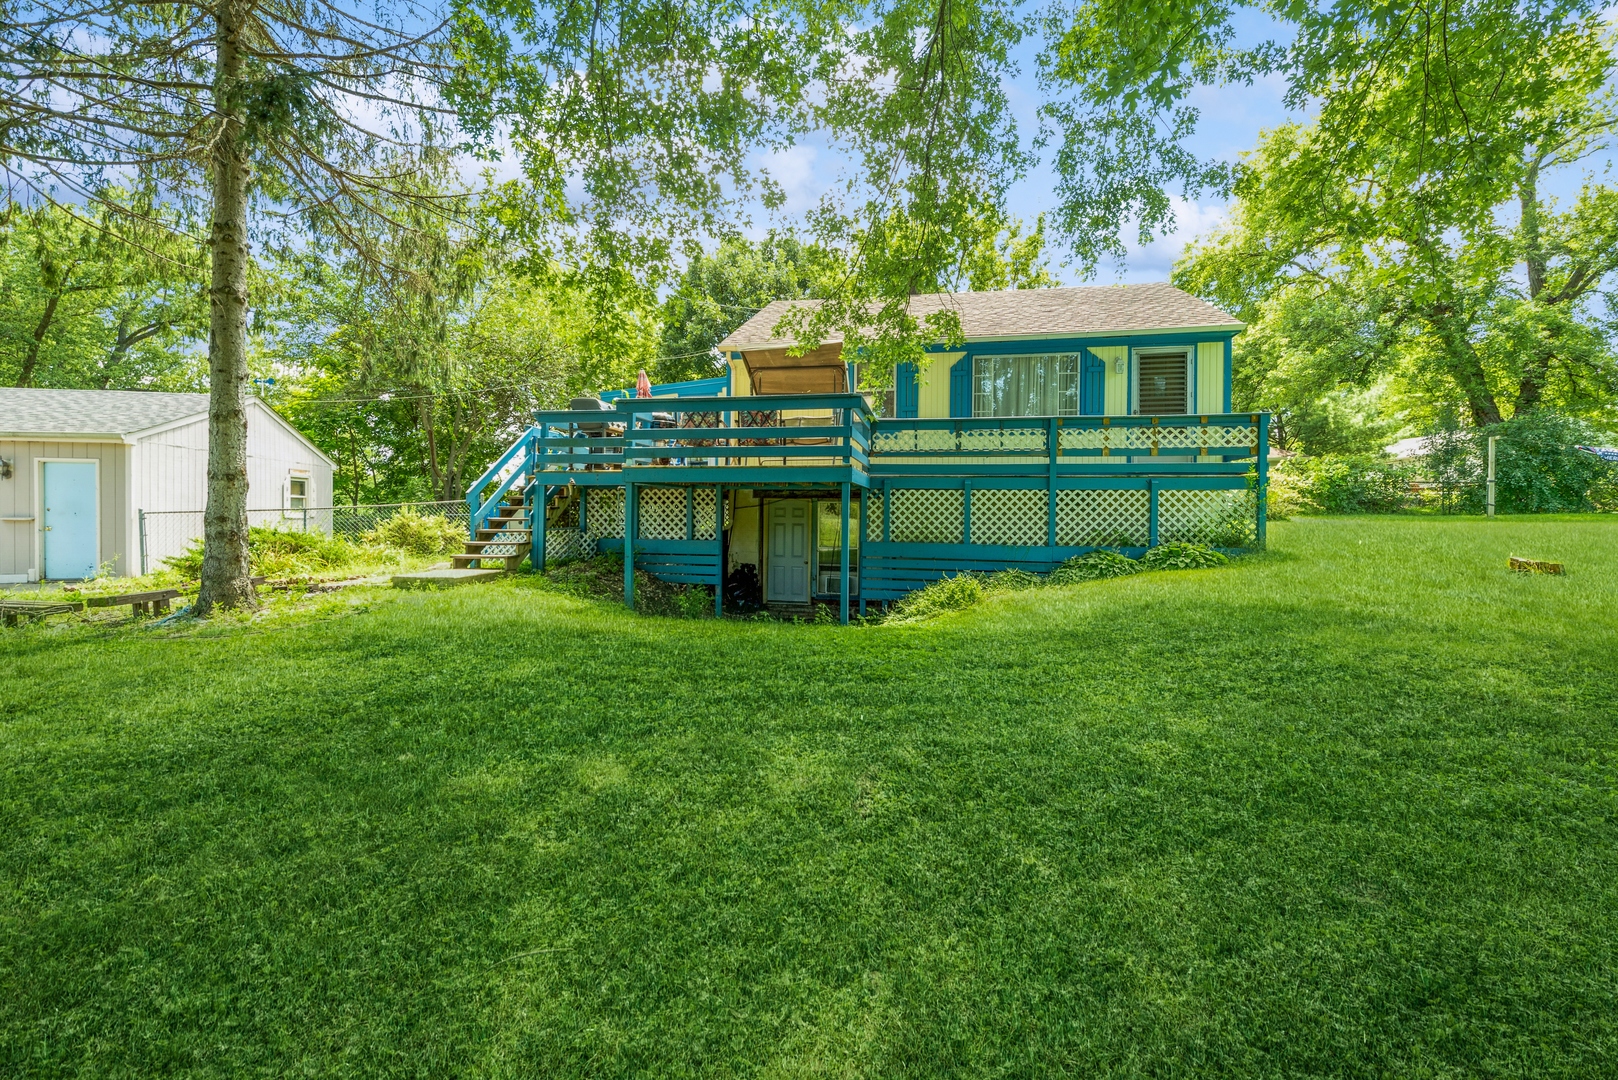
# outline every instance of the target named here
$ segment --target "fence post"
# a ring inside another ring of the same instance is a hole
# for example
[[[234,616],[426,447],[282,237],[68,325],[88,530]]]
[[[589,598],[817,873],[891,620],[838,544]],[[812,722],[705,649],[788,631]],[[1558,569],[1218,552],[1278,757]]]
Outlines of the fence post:
[[[140,575],[145,576],[147,572],[147,531],[146,512],[142,508],[138,512],[138,523],[140,570]]]

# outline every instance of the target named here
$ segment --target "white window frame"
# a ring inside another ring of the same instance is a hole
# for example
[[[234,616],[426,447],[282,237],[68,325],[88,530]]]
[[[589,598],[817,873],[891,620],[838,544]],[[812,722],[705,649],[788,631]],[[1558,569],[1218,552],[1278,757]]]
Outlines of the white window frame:
[[[308,471],[290,470],[284,488],[284,515],[288,517],[301,516],[310,508],[312,491],[312,477]],[[304,489],[301,496],[293,494],[293,484],[301,481]],[[294,500],[300,498],[304,501],[301,506],[294,505]]]
[[[1158,357],[1173,354],[1180,354],[1186,366],[1186,409],[1182,415],[1191,415],[1196,390],[1195,385],[1194,346],[1143,346],[1131,349],[1130,360],[1130,414],[1135,415],[1170,415],[1166,414],[1152,414],[1143,412],[1140,403],[1140,360],[1144,357]]]
[[[1057,362],[1057,377],[1059,381],[1064,377],[1061,368],[1062,361],[1070,361],[1072,365],[1071,380],[1072,409],[1051,414],[1015,414],[1015,416],[1078,416],[1082,407],[1082,350],[1057,352],[993,354],[979,354],[972,357],[971,379],[972,417],[993,418],[994,414],[980,411],[980,364],[1004,360],[1036,360],[1048,358]],[[1059,384],[1057,391],[1059,400],[1062,392]]]

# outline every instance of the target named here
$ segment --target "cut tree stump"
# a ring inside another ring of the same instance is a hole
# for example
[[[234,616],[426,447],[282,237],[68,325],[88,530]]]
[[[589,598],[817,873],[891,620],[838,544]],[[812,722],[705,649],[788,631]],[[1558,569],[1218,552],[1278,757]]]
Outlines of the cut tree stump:
[[[1511,556],[1508,560],[1509,569],[1516,572],[1558,575],[1565,575],[1565,568],[1562,563]]]

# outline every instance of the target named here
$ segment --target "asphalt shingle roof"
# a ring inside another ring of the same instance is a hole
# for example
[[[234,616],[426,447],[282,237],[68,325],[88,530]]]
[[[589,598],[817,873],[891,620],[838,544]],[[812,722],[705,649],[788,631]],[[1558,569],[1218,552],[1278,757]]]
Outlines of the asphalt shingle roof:
[[[910,312],[920,318],[944,309],[956,310],[966,339],[1005,338],[1215,328],[1240,331],[1244,325],[1225,312],[1167,283],[1148,284],[929,294],[912,297]],[[794,342],[772,335],[773,327],[793,305],[816,305],[814,300],[772,301],[717,346],[723,350],[788,348]],[[841,341],[841,336],[831,336],[828,341]]]
[[[72,435],[125,435],[208,411],[208,394],[160,392],[0,388],[0,437]]]

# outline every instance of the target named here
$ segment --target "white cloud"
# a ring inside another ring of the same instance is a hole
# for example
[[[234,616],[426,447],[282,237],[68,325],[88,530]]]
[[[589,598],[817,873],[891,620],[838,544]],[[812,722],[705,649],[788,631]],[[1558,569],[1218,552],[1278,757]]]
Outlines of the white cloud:
[[[1176,223],[1175,230],[1143,246],[1133,241],[1136,234],[1134,223],[1126,223],[1122,230],[1128,246],[1122,266],[1114,265],[1115,280],[1126,282],[1155,282],[1168,280],[1172,266],[1191,242],[1210,233],[1228,219],[1228,203],[1198,203],[1179,197],[1170,197]]]

